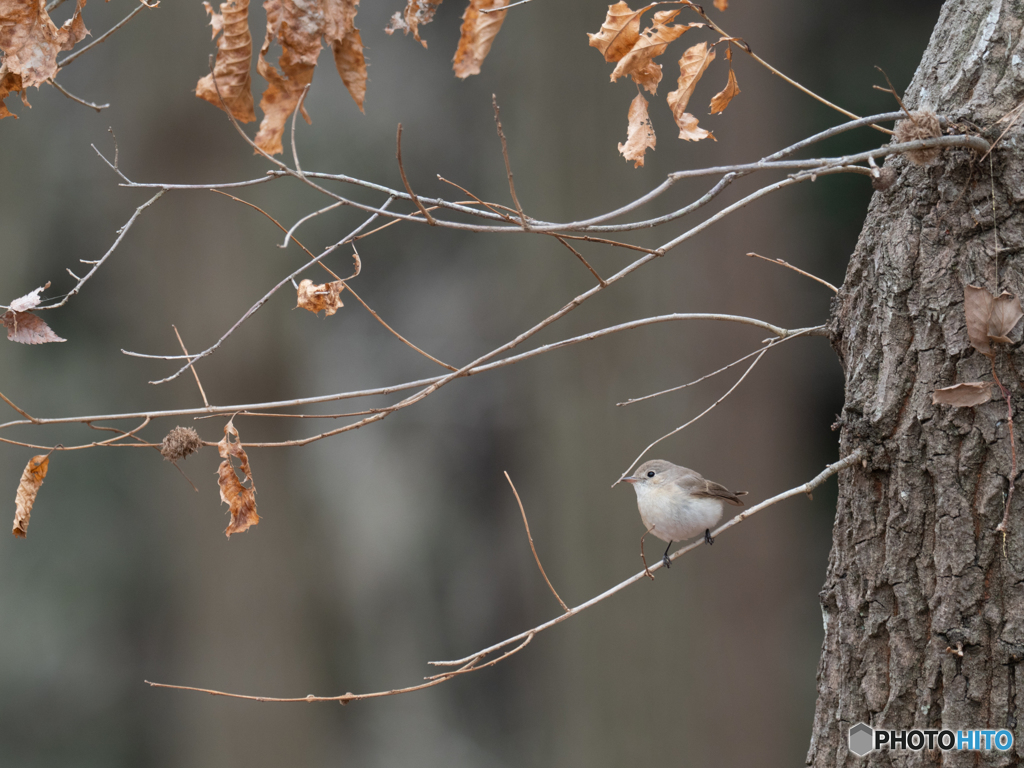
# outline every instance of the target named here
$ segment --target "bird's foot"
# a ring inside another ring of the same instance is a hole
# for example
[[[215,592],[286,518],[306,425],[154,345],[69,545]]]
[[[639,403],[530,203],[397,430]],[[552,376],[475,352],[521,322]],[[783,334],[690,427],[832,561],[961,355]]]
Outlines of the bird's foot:
[[[670,568],[671,564],[671,560],[666,553],[664,556],[663,554],[662,562],[666,568]]]
[[[706,529],[704,536],[705,543],[709,545],[713,545],[714,539],[710,533],[710,529]]]

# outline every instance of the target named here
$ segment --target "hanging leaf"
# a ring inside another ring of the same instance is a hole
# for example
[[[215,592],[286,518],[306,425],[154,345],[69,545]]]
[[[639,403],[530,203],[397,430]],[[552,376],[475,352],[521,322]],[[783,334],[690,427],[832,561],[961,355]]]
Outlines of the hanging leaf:
[[[198,80],[195,91],[196,96],[209,102],[219,108],[224,108],[240,122],[251,122],[256,119],[251,84],[252,37],[248,25],[249,0],[228,0],[220,4],[220,13],[215,12],[210,4],[204,0],[204,5],[209,16],[213,39],[220,33],[213,72]]]
[[[699,128],[697,118],[685,110],[699,80],[715,56],[715,48],[708,48],[705,41],[689,48],[679,60],[680,72],[677,90],[667,93],[667,101],[680,131],[679,138],[689,141],[699,140],[710,137],[714,138],[710,132]]]
[[[436,10],[443,0],[408,0],[404,12],[395,12],[384,31],[388,36],[399,30],[406,34],[412,31],[416,40],[421,43],[423,47],[427,49],[427,42],[421,38],[418,30],[419,26],[428,24],[433,20]]]
[[[339,281],[318,285],[309,279],[305,279],[300,282],[297,293],[297,307],[303,308],[315,314],[322,310],[326,311],[324,316],[332,316],[343,304],[339,296],[345,286],[343,281]]]
[[[639,92],[630,105],[628,113],[628,123],[627,143],[618,143],[618,151],[629,161],[634,161],[634,167],[642,167],[644,163],[644,153],[648,148],[654,149],[656,141],[655,133],[648,116],[648,103]]]
[[[631,50],[639,38],[640,21],[641,15],[653,6],[649,5],[637,11],[631,10],[626,2],[619,2],[609,6],[606,19],[598,33],[588,33],[589,46],[597,48],[607,62],[617,62]]]
[[[453,68],[456,76],[462,79],[479,73],[481,65],[488,54],[496,35],[500,29],[507,13],[503,8],[508,4],[509,0],[471,0],[464,13],[459,44],[453,60]]]
[[[9,309],[4,315],[0,316],[0,321],[7,330],[7,336],[9,340],[25,344],[33,345],[51,342],[62,342],[67,341],[56,335],[48,325],[38,316],[30,312],[18,312]]]
[[[710,104],[710,110],[712,114],[718,114],[724,111],[734,97],[740,93],[734,72],[731,66],[730,66],[727,84],[725,88],[713,97]]]
[[[651,80],[651,72],[655,69],[651,66],[654,58],[664,53],[669,43],[677,39],[694,25],[668,25],[679,14],[678,10],[656,12],[651,25],[641,33],[631,49],[619,61],[611,76],[612,83],[624,75],[631,75],[636,82],[654,94],[657,83],[661,78],[661,67],[657,65],[654,87],[647,86]]]
[[[988,329],[988,335],[991,341],[1006,343],[1013,343],[1007,336],[1024,315],[1019,298],[1007,292],[1003,293],[994,299]]]
[[[233,425],[233,418],[224,427],[224,437],[218,444],[219,455],[224,459],[218,467],[218,479],[221,501],[229,505],[231,520],[225,532],[228,537],[235,533],[242,532],[260,521],[256,509],[254,484],[248,458],[240,443],[238,431]],[[232,456],[239,459],[242,472],[249,483],[249,487],[245,487],[233,468],[230,460]]]
[[[16,494],[16,512],[12,532],[15,537],[26,538],[31,512],[37,494],[47,473],[49,454],[36,456],[29,460],[22,474]]]
[[[361,35],[355,24],[355,17],[358,10],[358,0],[322,0],[325,21],[324,37],[332,49],[337,70],[351,97],[362,112],[366,93],[367,69]]]

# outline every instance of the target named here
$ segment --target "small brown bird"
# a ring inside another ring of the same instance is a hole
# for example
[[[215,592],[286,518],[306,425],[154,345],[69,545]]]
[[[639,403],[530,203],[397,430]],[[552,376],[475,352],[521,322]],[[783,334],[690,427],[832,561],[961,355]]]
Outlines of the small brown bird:
[[[718,483],[707,480],[693,470],[662,460],[652,460],[641,465],[634,475],[622,479],[633,485],[641,518],[648,531],[668,543],[663,558],[664,566],[669,567],[668,551],[674,541],[682,541],[703,533],[707,544],[714,543],[709,531],[721,518],[725,503],[743,507],[743,502],[738,498],[747,492],[734,493]]]

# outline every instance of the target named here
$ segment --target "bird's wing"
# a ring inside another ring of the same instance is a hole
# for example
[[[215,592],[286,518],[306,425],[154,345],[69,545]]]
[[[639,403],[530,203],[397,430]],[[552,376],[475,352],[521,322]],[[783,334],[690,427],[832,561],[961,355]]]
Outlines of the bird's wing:
[[[698,497],[717,498],[735,506],[743,506],[743,502],[738,497],[746,494],[746,491],[735,493],[719,484],[705,479],[698,474],[694,473],[678,480],[679,484],[694,496]]]

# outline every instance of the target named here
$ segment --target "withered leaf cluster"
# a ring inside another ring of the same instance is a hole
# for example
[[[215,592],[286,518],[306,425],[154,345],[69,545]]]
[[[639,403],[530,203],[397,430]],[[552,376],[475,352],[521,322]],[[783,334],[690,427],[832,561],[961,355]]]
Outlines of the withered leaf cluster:
[[[487,56],[507,14],[505,8],[511,0],[471,0],[464,13],[459,42],[453,61],[453,68],[457,77],[464,79],[481,71],[481,65]],[[420,36],[419,27],[431,22],[442,0],[407,0],[404,11],[395,13],[384,31],[389,35],[401,30],[406,35],[411,31],[416,39],[426,48],[428,43]]]
[[[4,52],[0,67],[0,119],[13,115],[3,102],[12,93],[19,93],[24,104],[29,107],[26,92],[27,87],[38,86],[55,76],[58,70],[57,57],[60,52],[69,50],[88,35],[81,12],[86,0],[78,0],[73,16],[58,29],[46,10],[46,3],[41,0],[0,0],[0,51]]]
[[[224,437],[218,444],[218,451],[223,460],[218,469],[218,482],[221,500],[229,506],[231,520],[225,532],[228,537],[235,533],[242,532],[260,521],[256,509],[254,484],[248,457],[241,445],[238,430],[234,427],[232,418],[224,427]],[[247,488],[237,476],[229,457],[237,458],[245,478],[250,484]]]
[[[13,301],[5,313],[0,317],[0,321],[6,329],[8,339],[20,343],[33,345],[51,342],[62,342],[66,340],[58,336],[52,330],[39,316],[29,311],[39,305],[41,301],[41,293],[51,284],[48,283]]]
[[[991,358],[996,354],[991,343],[1012,343],[1009,334],[1024,315],[1019,298],[1005,291],[996,297],[982,287],[967,285],[964,290],[965,295],[964,306],[967,332],[972,348]],[[942,404],[960,407],[968,407],[982,404],[992,399],[991,382],[965,382],[934,391],[932,396],[933,404]]]
[[[343,305],[339,295],[346,285],[340,280],[325,284],[315,284],[309,279],[305,279],[300,282],[297,292],[297,308],[302,308],[316,314],[323,310],[326,316],[333,316]]]
[[[662,66],[653,60],[665,52],[669,44],[691,29],[705,27],[704,23],[672,24],[680,9],[654,12],[650,26],[641,30],[642,16],[656,4],[634,11],[623,1],[608,7],[606,18],[598,33],[588,34],[591,46],[597,48],[607,61],[617,64],[610,77],[613,82],[628,75],[639,88],[655,95],[663,75]],[[667,102],[679,130],[679,138],[688,141],[696,141],[715,136],[699,126],[697,117],[687,111],[688,104],[696,86],[710,63],[716,58],[715,45],[732,42],[729,38],[723,38],[710,46],[704,41],[687,49],[679,61],[680,72],[676,89],[667,95]],[[619,152],[636,167],[644,166],[644,151],[655,147],[655,134],[648,115],[646,101],[639,93],[629,107],[627,141],[618,145]],[[709,110],[713,113],[721,113],[740,91],[731,62],[731,48],[726,47],[729,72],[726,87],[712,98]],[[714,3],[719,10],[726,10],[727,1]]]

